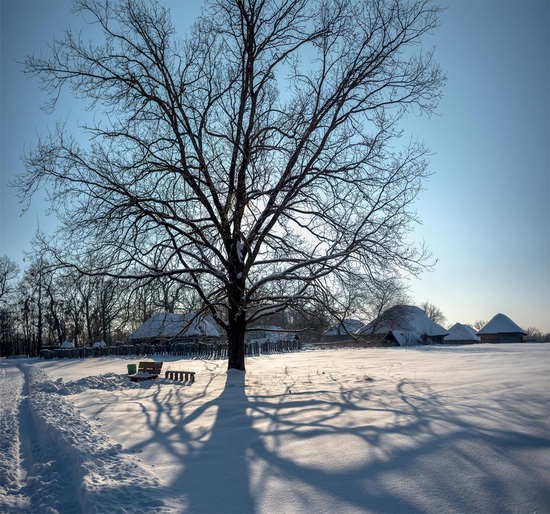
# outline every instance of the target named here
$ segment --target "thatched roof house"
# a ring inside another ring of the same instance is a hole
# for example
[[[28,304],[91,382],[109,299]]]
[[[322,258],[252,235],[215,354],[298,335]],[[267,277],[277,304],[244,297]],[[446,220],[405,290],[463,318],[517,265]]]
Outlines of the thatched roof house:
[[[152,316],[135,331],[130,336],[131,342],[149,343],[178,342],[194,340],[199,340],[214,341],[220,339],[222,335],[221,331],[215,323],[212,318],[206,317],[201,318],[195,313],[182,314],[170,313],[159,313]]]
[[[285,329],[279,326],[260,326],[258,327],[253,327],[248,330],[246,338],[247,341],[269,341],[273,342],[278,341],[294,339],[296,337],[296,333]]]
[[[508,317],[500,312],[492,318],[477,334],[480,338],[482,342],[497,343],[503,343],[522,342],[527,333],[522,329]]]
[[[443,338],[444,343],[457,344],[466,344],[479,343],[481,339],[476,335],[476,331],[471,327],[460,323],[457,323],[449,329],[449,334]]]
[[[391,308],[384,312],[381,316],[358,331],[356,335],[366,338],[370,338],[374,344],[401,346],[407,346],[430,343],[442,343],[444,337],[450,332],[430,319],[423,310],[418,307],[409,305],[398,305]]]
[[[322,342],[341,342],[351,340],[355,337],[352,335],[356,333],[366,325],[362,321],[354,319],[346,319],[336,323],[327,329],[322,335]]]

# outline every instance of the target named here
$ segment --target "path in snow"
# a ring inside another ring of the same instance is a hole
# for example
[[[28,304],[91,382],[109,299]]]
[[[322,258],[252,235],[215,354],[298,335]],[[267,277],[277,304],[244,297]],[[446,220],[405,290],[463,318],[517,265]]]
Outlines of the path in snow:
[[[29,377],[14,364],[3,362],[0,371],[2,386],[0,390],[0,400],[2,407],[0,425],[2,436],[1,441],[4,458],[0,460],[0,511],[35,513],[78,512],[80,505],[73,488],[67,488],[66,484],[73,480],[71,472],[63,458],[63,454],[55,448],[54,439],[43,436],[31,411],[29,396]]]
[[[55,438],[44,437],[44,432],[38,428],[39,421],[34,417],[29,396],[29,387],[28,366],[23,373],[24,379],[19,411],[20,476],[24,495],[30,499],[30,505],[24,512],[48,513],[65,512],[79,512],[80,504],[76,491],[72,488],[68,488],[67,484],[73,480],[72,471],[63,457],[64,455],[57,447]]]
[[[24,382],[23,375],[16,366],[3,362],[0,366],[0,379],[2,383],[0,390],[0,429],[0,454],[4,458],[0,458],[0,512],[8,512],[28,511],[30,500],[22,493],[21,481],[19,447],[19,410]]]
[[[174,512],[174,507],[157,495],[159,481],[134,462],[127,461],[120,453],[121,447],[112,443],[93,421],[87,420],[63,397],[65,385],[55,382],[39,368],[23,364],[18,368],[16,364],[2,362],[0,369],[1,380],[0,401],[4,407],[0,412],[0,512],[50,514],[82,512]]]

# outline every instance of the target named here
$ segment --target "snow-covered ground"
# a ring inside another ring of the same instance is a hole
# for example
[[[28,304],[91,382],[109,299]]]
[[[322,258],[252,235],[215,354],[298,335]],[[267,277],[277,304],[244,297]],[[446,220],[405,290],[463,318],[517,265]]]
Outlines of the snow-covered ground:
[[[164,368],[194,370],[198,380],[191,385],[160,379],[135,384],[126,378],[127,363],[137,363],[138,359],[104,358],[81,360],[2,360],[0,368],[0,512],[71,513],[75,512],[258,513],[398,512],[459,513],[550,512],[550,344],[479,345],[318,351],[248,358],[248,373],[226,372],[226,362],[164,359]]]

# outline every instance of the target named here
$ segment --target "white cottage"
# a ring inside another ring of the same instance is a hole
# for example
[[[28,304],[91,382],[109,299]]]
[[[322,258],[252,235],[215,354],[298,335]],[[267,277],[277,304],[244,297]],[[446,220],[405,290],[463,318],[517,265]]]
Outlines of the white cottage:
[[[350,340],[354,338],[353,334],[356,334],[359,330],[365,326],[365,325],[362,321],[354,319],[347,319],[336,323],[330,327],[322,334],[322,342],[341,342]]]
[[[162,343],[165,342],[175,342],[196,340],[218,341],[222,336],[222,332],[211,317],[201,317],[194,313],[183,314],[169,313],[157,313],[150,318],[129,336],[132,342]]]
[[[480,337],[476,335],[476,331],[472,327],[459,323],[457,323],[449,329],[449,334],[443,338],[443,342],[451,344],[465,344],[480,343]]]
[[[499,343],[522,342],[527,333],[522,329],[508,317],[500,312],[492,318],[477,334],[480,338],[482,342]]]
[[[423,310],[418,307],[409,305],[399,305],[390,308],[386,311],[378,318],[359,330],[356,334],[364,338],[368,338],[375,344],[399,346],[408,346],[421,344],[442,343],[445,336],[449,334],[449,331],[433,321],[427,316]]]

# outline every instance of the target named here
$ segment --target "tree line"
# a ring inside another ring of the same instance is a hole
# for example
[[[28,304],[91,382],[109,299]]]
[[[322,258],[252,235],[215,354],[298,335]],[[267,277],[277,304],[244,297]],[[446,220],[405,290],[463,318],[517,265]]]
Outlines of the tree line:
[[[64,341],[72,341],[78,349],[89,347],[95,342],[103,341],[110,346],[127,344],[129,335],[156,312],[195,312],[208,314],[208,310],[194,290],[166,277],[133,280],[91,275],[54,263],[52,256],[37,251],[26,259],[24,270],[8,256],[0,256],[0,357],[15,355],[39,356],[41,349],[58,346]],[[264,318],[259,326],[278,326],[297,333],[304,342],[319,339],[330,324],[348,318],[375,319],[389,307],[409,302],[404,285],[395,279],[387,279],[365,286],[358,283],[353,287],[337,290],[331,298],[325,298],[325,308],[303,305],[298,308],[275,312]],[[253,338],[254,325],[248,329]]]
[[[78,349],[90,348],[94,342],[103,341],[110,346],[127,345],[129,335],[156,312],[209,312],[193,290],[165,277],[143,280],[115,279],[102,276],[93,276],[53,264],[52,260],[37,252],[28,259],[26,268],[21,270],[18,264],[6,256],[0,256],[0,357],[15,355],[38,356],[43,348],[59,346],[65,340],[73,342]],[[318,340],[330,324],[349,318],[358,318],[365,321],[383,319],[383,313],[394,306],[412,302],[403,284],[396,279],[387,279],[369,284],[341,290],[325,303],[327,308],[314,310],[306,306],[274,313],[265,319],[262,326],[275,325],[295,332],[304,341]],[[419,305],[433,321],[445,326],[446,318],[437,306],[428,301]],[[550,334],[531,326],[526,329],[526,340],[538,342],[550,341]],[[479,319],[471,325],[478,331],[488,322]],[[254,333],[254,327],[249,327],[250,333]]]
[[[155,312],[173,312],[175,308],[185,311],[192,310],[195,305],[190,291],[183,292],[178,284],[161,278],[151,281],[144,280],[139,282],[100,276],[92,276],[81,273],[76,270],[53,265],[46,257],[40,255],[32,258],[25,269],[21,271],[17,263],[5,256],[0,256],[0,356],[19,354],[38,355],[42,348],[59,345],[67,339],[79,347],[91,346],[95,341],[104,341],[110,345],[125,342],[130,333]]]

